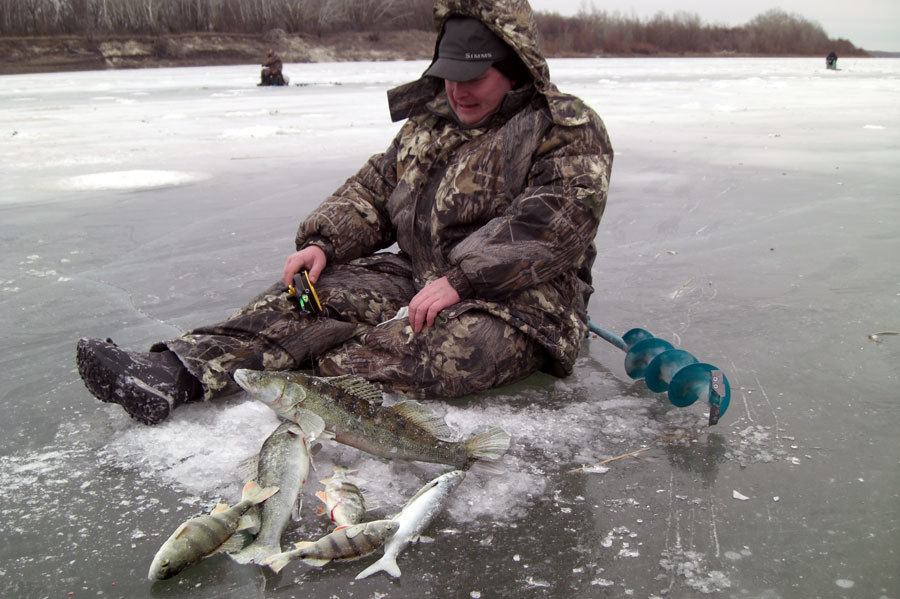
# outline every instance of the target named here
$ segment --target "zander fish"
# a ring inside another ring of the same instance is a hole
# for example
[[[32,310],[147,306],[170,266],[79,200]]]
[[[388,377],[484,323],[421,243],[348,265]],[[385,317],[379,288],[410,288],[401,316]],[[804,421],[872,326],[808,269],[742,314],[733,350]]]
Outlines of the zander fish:
[[[244,486],[240,502],[230,508],[224,504],[220,504],[209,514],[190,519],[180,525],[161,547],[152,561],[148,575],[150,580],[163,580],[174,576],[186,568],[215,553],[230,550],[226,543],[238,528],[243,514],[253,505],[259,504],[278,492],[278,487],[261,488],[255,481],[250,481]]]
[[[360,522],[366,510],[364,498],[358,486],[350,480],[348,475],[350,471],[346,468],[341,466],[335,466],[333,477],[319,481],[325,485],[325,490],[317,492],[316,496],[325,504],[318,508],[317,514],[321,515],[327,513],[328,517],[339,527],[353,525]]]
[[[357,559],[373,552],[384,544],[385,540],[395,533],[400,524],[393,520],[378,520],[340,528],[314,542],[297,542],[294,550],[271,556],[264,562],[277,573],[293,560],[300,560],[311,566],[320,567],[332,561],[348,561]]]
[[[252,543],[229,557],[242,564],[254,563],[260,564],[269,556],[282,551],[280,540],[289,520],[297,521],[302,503],[301,493],[307,480],[310,466],[310,443],[323,432],[324,422],[310,412],[311,417],[301,425],[291,421],[282,422],[264,442],[258,455],[247,463],[249,477],[264,486],[274,485],[279,487],[280,493],[259,506],[260,531]]]
[[[396,561],[397,555],[411,543],[416,541],[440,511],[449,495],[465,479],[465,472],[457,470],[440,475],[422,487],[392,519],[399,524],[399,528],[385,544],[383,557],[358,574],[356,580],[362,579],[383,570],[393,577],[399,577],[401,573]]]
[[[424,405],[414,401],[405,401],[389,407],[381,406],[381,391],[357,376],[317,377],[295,372],[240,370],[235,371],[234,379],[245,391],[283,417],[295,421],[302,418],[304,410],[312,411],[324,420],[326,430],[333,433],[335,440],[389,460],[396,458],[447,464],[463,469],[478,459],[499,459],[509,447],[510,435],[496,427],[461,441],[447,441],[452,432],[445,422]]]

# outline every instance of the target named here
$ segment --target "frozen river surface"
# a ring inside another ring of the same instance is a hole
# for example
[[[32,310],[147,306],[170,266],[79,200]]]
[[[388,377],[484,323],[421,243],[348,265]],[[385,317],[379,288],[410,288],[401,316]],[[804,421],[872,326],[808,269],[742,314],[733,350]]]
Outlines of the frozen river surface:
[[[731,407],[716,427],[707,426],[704,405],[678,409],[625,374],[622,351],[597,338],[586,341],[575,373],[563,381],[540,375],[482,397],[436,403],[460,436],[487,422],[503,426],[515,437],[503,473],[470,473],[429,531],[432,542],[412,546],[399,557],[402,578],[353,579],[373,558],[314,570],[296,562],[279,574],[217,556],[161,584],[144,579],[153,555],[181,520],[239,496],[238,463],[255,453],[277,422],[267,408],[240,394],[215,404],[182,407],[161,427],[144,427],[88,395],[74,368],[75,343],[80,336],[109,337],[137,350],[189,328],[221,319],[279,276],[298,221],[372,154],[385,149],[399,126],[389,122],[384,91],[422,73],[424,62],[286,65],[295,86],[279,89],[255,87],[256,66],[0,76],[0,339],[0,533],[0,597],[360,597],[553,597],[900,598],[900,380],[900,336],[871,334],[900,330],[900,60],[841,60],[839,71],[825,71],[822,59],[720,59],[551,60],[551,72],[560,88],[585,98],[605,119],[616,153],[608,205],[599,233],[591,319],[618,334],[640,326],[726,371],[732,388]],[[338,463],[357,469],[374,519],[391,513],[441,466],[380,460],[326,441],[304,495],[303,520],[286,532],[285,542],[317,538],[329,528],[315,513],[317,483]]]

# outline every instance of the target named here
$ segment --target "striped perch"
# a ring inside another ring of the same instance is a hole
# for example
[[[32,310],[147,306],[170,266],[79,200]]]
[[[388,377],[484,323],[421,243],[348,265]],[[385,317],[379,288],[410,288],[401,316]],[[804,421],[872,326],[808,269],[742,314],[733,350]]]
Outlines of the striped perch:
[[[271,556],[263,562],[278,573],[292,560],[300,560],[311,566],[320,567],[331,561],[350,561],[370,554],[383,545],[385,541],[397,531],[399,523],[393,520],[378,520],[340,528],[314,542],[301,542],[295,544],[296,549]]]

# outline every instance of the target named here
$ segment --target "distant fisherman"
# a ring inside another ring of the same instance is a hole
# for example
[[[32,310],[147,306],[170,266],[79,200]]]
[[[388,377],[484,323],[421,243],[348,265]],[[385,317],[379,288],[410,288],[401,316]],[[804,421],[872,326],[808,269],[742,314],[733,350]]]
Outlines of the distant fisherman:
[[[301,542],[295,544],[296,549],[272,556],[264,562],[277,573],[293,560],[300,560],[313,567],[320,567],[334,560],[343,561],[355,560],[373,552],[384,544],[385,540],[395,533],[400,524],[392,520],[377,520],[338,529],[315,542]]]
[[[209,514],[193,518],[181,524],[163,544],[153,559],[147,577],[152,580],[163,580],[173,576],[204,558],[219,552],[239,549],[241,546],[231,547],[225,544],[238,529],[241,517],[252,505],[259,504],[278,492],[278,487],[261,488],[257,483],[250,481],[244,486],[241,501],[230,508],[224,504],[220,504]]]
[[[380,392],[365,381],[354,376],[316,377],[294,372],[256,371],[241,369],[234,374],[236,382],[252,396],[267,405],[279,415],[290,420],[301,420],[309,410],[322,418],[328,431],[334,434],[334,440],[387,459],[404,459],[449,464],[462,469],[478,459],[499,459],[507,451],[510,441],[508,433],[496,427],[462,441],[447,441],[451,431],[445,422],[424,405],[409,401],[386,407],[380,406]]]
[[[373,156],[301,221],[279,280],[221,323],[193,329],[152,346],[149,352],[131,352],[103,339],[82,339],[77,346],[77,368],[88,390],[100,400],[121,405],[131,417],[148,424],[159,423],[184,402],[212,400],[238,390],[232,377],[239,369],[295,371],[310,368],[321,376],[357,375],[384,390],[419,399],[465,397],[507,385],[539,371],[562,377],[572,372],[587,332],[598,226],[606,205],[614,154],[603,121],[583,100],[560,91],[551,81],[533,12],[527,0],[434,0],[433,19],[437,34],[432,62],[418,79],[388,90],[388,107],[393,121],[404,121],[388,148]],[[288,288],[304,272],[319,301],[297,304],[307,293],[292,294]],[[94,331],[100,325],[86,321],[77,328]],[[300,181],[293,195],[306,193]],[[405,307],[408,315],[393,318]]]

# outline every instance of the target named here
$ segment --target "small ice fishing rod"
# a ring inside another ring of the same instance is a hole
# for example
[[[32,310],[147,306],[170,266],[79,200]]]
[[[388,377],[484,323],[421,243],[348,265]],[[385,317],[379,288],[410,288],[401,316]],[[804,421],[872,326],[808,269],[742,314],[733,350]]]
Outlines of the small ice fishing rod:
[[[730,403],[730,386],[724,373],[716,367],[699,361],[687,351],[676,349],[668,341],[655,337],[646,330],[638,328],[631,329],[621,338],[589,321],[589,330],[613,345],[626,352],[625,361],[626,373],[633,379],[644,378],[649,390],[660,393],[667,390],[669,401],[677,407],[688,407],[701,398],[710,404],[709,425],[715,425],[725,413]]]

